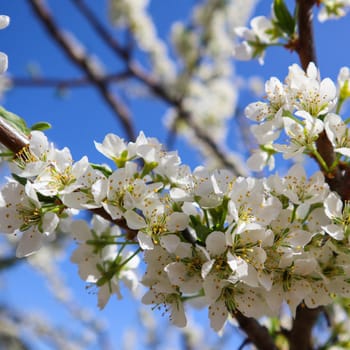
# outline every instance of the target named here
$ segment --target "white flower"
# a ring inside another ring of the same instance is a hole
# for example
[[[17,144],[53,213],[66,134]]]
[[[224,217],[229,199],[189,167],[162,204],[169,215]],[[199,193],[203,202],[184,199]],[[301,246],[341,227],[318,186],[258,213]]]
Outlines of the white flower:
[[[108,158],[113,160],[118,166],[119,161],[121,160],[125,160],[129,158],[133,155],[129,155],[125,141],[116,135],[114,134],[107,134],[104,139],[102,143],[97,143],[99,142],[94,141],[96,149]]]
[[[89,165],[87,157],[85,156],[77,162],[73,163],[70,152],[67,148],[60,151],[55,149],[50,155],[50,161],[45,168],[36,178],[33,183],[36,190],[46,196],[52,196],[58,194],[63,194],[70,193],[77,189],[79,185],[78,179],[84,175]]]
[[[101,207],[102,205],[100,199],[100,193],[98,193],[98,186],[100,182],[106,180],[103,174],[99,170],[93,169],[91,165],[88,165],[85,172],[83,172],[81,176],[78,177],[75,183],[75,190],[71,192],[63,194],[61,198],[63,203],[70,208],[81,209],[89,209]]]
[[[261,64],[263,64],[264,53],[266,46],[273,43],[278,40],[271,35],[274,28],[273,22],[269,19],[263,16],[259,16],[253,18],[250,23],[251,29],[244,27],[239,27],[235,28],[235,31],[238,36],[244,39],[243,42],[235,46],[233,53],[234,57],[241,60],[249,60],[255,57],[258,57]]]
[[[127,210],[132,210],[135,208],[142,210],[147,204],[148,199],[155,203],[153,199],[157,198],[156,193],[163,185],[160,183],[155,183],[147,184],[143,179],[135,178],[135,174],[138,174],[137,163],[127,162],[123,168],[120,168],[113,172],[108,178],[98,182],[99,186],[98,193],[98,197],[102,199],[104,197],[102,204],[106,211],[110,214],[113,219],[118,219],[122,217],[123,213]],[[131,213],[127,215],[136,215]]]
[[[100,309],[104,308],[112,294],[116,294],[119,299],[123,298],[120,291],[120,282],[122,281],[131,291],[135,291],[138,284],[138,279],[135,271],[139,263],[139,257],[132,254],[134,253],[123,251],[119,253],[114,241],[120,236],[120,229],[116,226],[111,226],[110,222],[98,216],[93,216],[91,229],[86,222],[82,220],[78,220],[72,223],[71,228],[72,234],[79,244],[77,248],[73,253],[71,257],[71,261],[79,265],[79,276],[88,283],[95,284],[99,287],[98,296],[98,305]]]
[[[291,202],[295,204],[299,204],[303,209],[302,211],[299,207],[299,212],[307,212],[310,205],[314,203],[323,202],[328,193],[328,186],[325,182],[323,174],[320,172],[316,172],[308,181],[304,168],[300,164],[296,164],[289,170],[287,174],[282,180],[280,187],[284,195],[288,197]]]
[[[350,137],[348,128],[341,118],[341,117],[333,113],[328,113],[324,121],[325,126],[325,130],[328,138],[331,142],[334,147],[334,151],[350,158]]]
[[[289,96],[290,102],[294,104],[297,110],[303,110],[307,112],[312,116],[315,117],[332,111],[336,103],[336,97],[337,93],[335,85],[330,78],[326,78],[321,81],[318,70],[313,62],[310,62],[305,73],[299,65],[295,64],[289,67],[289,73],[286,79],[287,89]]]
[[[262,171],[265,166],[269,166],[268,167],[270,171],[275,167],[275,160],[273,155],[267,152],[260,149],[258,149],[252,151],[252,155],[247,159],[247,166],[253,171],[259,172]]]
[[[29,182],[24,186],[16,182],[9,182],[2,188],[1,193],[0,222],[0,232],[9,233],[24,232],[17,248],[16,255],[19,257],[27,256],[39,250],[45,240],[49,240],[53,238],[53,234],[59,222],[59,219],[56,214],[43,208],[31,183]]]
[[[303,121],[297,121],[293,119],[287,117],[283,118],[284,126],[286,134],[290,137],[290,145],[276,144],[272,147],[279,152],[282,152],[285,159],[295,157],[305,151],[313,148],[314,143],[317,139],[319,134],[323,131],[324,126],[322,121],[316,118],[313,118],[308,112],[304,111],[299,111],[294,114],[303,118]]]
[[[330,236],[337,240],[342,240],[344,237],[344,233],[348,234],[350,228],[349,224],[350,212],[349,203],[346,201],[343,209],[343,204],[339,196],[335,192],[331,192],[325,200],[324,203],[325,212],[328,218],[331,219],[332,223],[328,225],[322,227]]]
[[[48,140],[44,133],[40,131],[31,131],[29,139],[29,146],[22,149],[19,153],[15,162],[10,163],[10,167],[12,172],[22,177],[33,178],[43,171],[48,164],[48,155],[53,152],[54,148],[53,144],[49,144]]]
[[[290,108],[288,104],[288,96],[285,91],[284,87],[280,81],[276,78],[272,76],[265,84],[265,90],[269,103],[257,102],[249,104],[245,109],[245,114],[249,119],[260,122],[268,118],[270,120],[274,118],[276,114],[281,115],[283,109],[288,109],[289,111]]]
[[[158,305],[159,307],[163,306],[166,312],[170,312],[170,321],[175,325],[179,327],[185,327],[187,323],[186,317],[183,304],[181,297],[174,287],[173,293],[165,293],[159,292],[151,288],[142,298],[142,302],[147,305],[152,304]]]
[[[238,178],[235,183],[231,194],[228,206],[228,217],[227,219],[231,224],[232,229],[237,235],[246,230],[254,230],[266,227],[278,214],[281,208],[281,203],[274,197],[265,198],[264,191],[264,187],[262,181],[252,178]]]

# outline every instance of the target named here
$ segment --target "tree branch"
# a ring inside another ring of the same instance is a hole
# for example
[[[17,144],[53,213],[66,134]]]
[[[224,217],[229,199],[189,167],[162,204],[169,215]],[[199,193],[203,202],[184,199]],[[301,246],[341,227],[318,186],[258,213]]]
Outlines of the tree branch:
[[[71,61],[81,69],[94,84],[108,105],[119,118],[129,139],[131,140],[135,139],[135,135],[133,127],[130,120],[130,113],[124,104],[116,96],[111,94],[106,83],[101,76],[92,69],[90,60],[84,55],[77,53],[73,46],[58,28],[54,20],[48,11],[44,6],[41,0],[29,0],[29,3],[37,17],[42,23],[51,36],[60,46]]]
[[[20,153],[23,149],[29,146],[29,141],[27,137],[18,131],[10,125],[0,116],[0,142],[16,155]],[[127,225],[125,220],[121,219],[113,220],[109,214],[102,208],[97,208],[89,210],[89,211],[100,216],[109,221],[113,223],[126,231],[127,237],[128,239],[133,240],[136,236],[138,231],[130,229]]]
[[[102,24],[95,15],[94,12],[89,9],[82,0],[71,0],[77,7],[81,13],[86,19],[90,24],[95,31],[100,37],[107,45],[109,47],[122,59],[127,62],[130,60],[130,52],[116,41],[110,34],[108,31]]]
[[[233,315],[237,320],[241,329],[246,333],[250,342],[254,344],[259,350],[277,350],[277,348],[272,337],[270,335],[266,327],[261,325],[256,319],[244,316],[242,313],[238,312]]]
[[[11,80],[11,84],[17,87],[35,87],[44,88],[48,87],[65,88],[85,87],[94,84],[92,80],[85,77],[68,79],[54,78],[34,77],[30,78],[24,77],[12,77]],[[107,75],[102,78],[105,83],[110,83],[122,81],[130,77],[130,71],[125,71],[119,73]]]
[[[314,43],[313,27],[312,22],[312,10],[317,1],[315,0],[296,0],[298,8],[298,28],[299,32],[298,41],[296,48],[303,69],[305,70],[310,62],[317,64],[316,59],[316,55]]]
[[[19,153],[21,150],[29,145],[29,142],[26,136],[21,133],[4,120],[1,116],[0,119],[0,142],[15,154]]]
[[[311,334],[313,327],[319,316],[320,312],[322,308],[309,309],[303,306],[299,305],[297,309],[296,316],[293,322],[293,326],[291,331],[288,336],[290,344],[290,350],[312,350],[313,348],[311,338]]]

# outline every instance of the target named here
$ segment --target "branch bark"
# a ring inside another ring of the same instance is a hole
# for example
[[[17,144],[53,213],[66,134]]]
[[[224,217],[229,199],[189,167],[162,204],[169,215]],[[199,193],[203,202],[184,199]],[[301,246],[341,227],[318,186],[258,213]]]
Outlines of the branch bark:
[[[296,316],[293,322],[293,326],[291,331],[288,337],[290,342],[290,350],[311,350],[313,349],[311,337],[311,333],[314,325],[318,318],[322,308],[309,309],[305,307],[299,305],[297,309]]]
[[[278,349],[275,344],[273,339],[270,335],[266,327],[262,326],[256,319],[247,317],[238,312],[233,315],[237,320],[241,329],[246,333],[250,342],[254,344],[259,350],[276,350]]]

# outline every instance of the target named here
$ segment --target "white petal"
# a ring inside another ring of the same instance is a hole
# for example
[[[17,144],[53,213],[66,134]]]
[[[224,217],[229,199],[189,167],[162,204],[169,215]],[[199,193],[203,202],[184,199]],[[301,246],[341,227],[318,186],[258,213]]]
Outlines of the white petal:
[[[149,250],[154,248],[154,245],[151,237],[148,235],[140,231],[139,233],[138,231],[137,238],[141,249],[145,250]]]
[[[16,252],[16,256],[19,258],[25,257],[30,255],[36,252],[41,248],[42,244],[42,240],[43,236],[40,232],[32,230],[31,230],[24,232],[18,244]]]
[[[48,234],[53,233],[58,225],[59,221],[59,220],[58,216],[55,213],[49,212],[45,214],[42,220],[42,227],[43,233]]]
[[[211,327],[217,332],[219,332],[223,327],[224,326],[228,316],[228,312],[225,304],[223,300],[220,300],[210,305],[208,310],[209,314],[210,322]]]
[[[207,249],[211,256],[215,256],[220,255],[225,252],[226,248],[227,248],[225,234],[221,232],[217,231],[213,231],[215,232],[210,233],[206,240],[206,245]]]
[[[179,232],[184,230],[188,225],[189,221],[189,217],[184,213],[179,212],[175,212],[173,213],[167,217],[166,221],[168,230],[172,232]]]
[[[135,230],[138,230],[145,227],[147,225],[143,217],[138,214],[132,210],[127,210],[123,215],[127,222],[128,227]]]

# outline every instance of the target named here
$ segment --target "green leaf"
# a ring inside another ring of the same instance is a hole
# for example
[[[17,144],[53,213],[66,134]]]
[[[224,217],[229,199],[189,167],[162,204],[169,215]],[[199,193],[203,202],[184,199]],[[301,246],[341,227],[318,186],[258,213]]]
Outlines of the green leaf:
[[[274,0],[273,7],[274,12],[277,20],[276,23],[277,26],[290,37],[295,33],[296,26],[296,22],[295,19],[290,13],[286,5],[285,4],[284,0]]]
[[[22,118],[15,114],[6,110],[2,107],[0,107],[0,117],[2,117],[4,119],[16,129],[27,135],[30,133],[30,129],[27,127],[26,123]]]
[[[39,122],[32,125],[30,129],[33,130],[43,131],[51,128],[51,124],[47,122]]]

